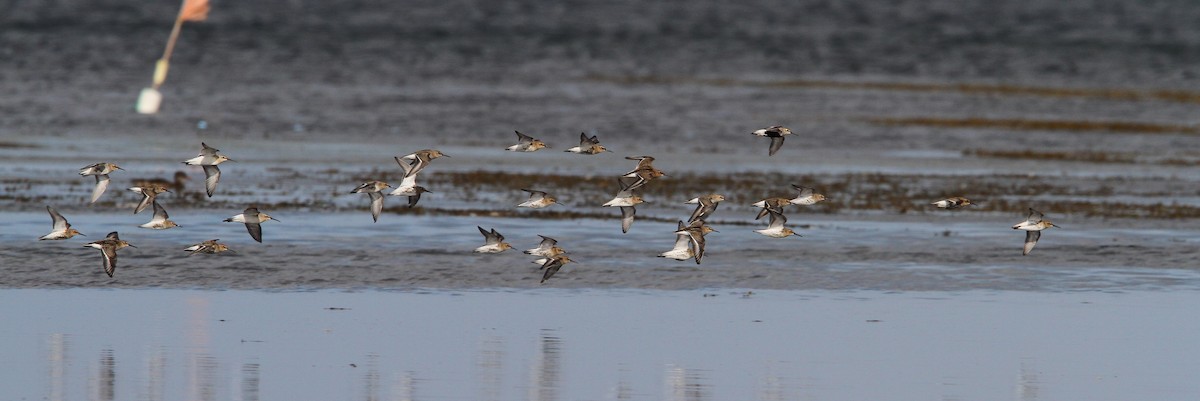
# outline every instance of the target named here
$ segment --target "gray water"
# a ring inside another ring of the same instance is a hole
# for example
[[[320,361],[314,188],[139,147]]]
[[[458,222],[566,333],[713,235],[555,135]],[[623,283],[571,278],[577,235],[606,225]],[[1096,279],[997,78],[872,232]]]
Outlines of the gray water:
[[[6,309],[2,347],[6,399],[271,400],[314,399],[641,400],[857,400],[1000,399],[1023,400],[1188,400],[1200,393],[1192,374],[1200,367],[1200,349],[1193,340],[1200,332],[1194,319],[1181,318],[1197,300],[1196,292],[1048,293],[1011,292],[889,293],[862,291],[567,291],[563,290],[267,293],[237,291],[85,290],[7,290],[0,293],[3,303],[36,306]]]

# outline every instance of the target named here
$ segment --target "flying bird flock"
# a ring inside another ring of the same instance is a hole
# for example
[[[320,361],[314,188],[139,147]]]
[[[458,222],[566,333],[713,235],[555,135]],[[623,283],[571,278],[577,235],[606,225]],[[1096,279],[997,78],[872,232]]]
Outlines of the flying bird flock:
[[[379,180],[363,181],[349,193],[367,195],[372,222],[379,222],[386,196],[407,196],[407,207],[415,207],[423,194],[432,192],[417,183],[417,176],[437,159],[449,156],[436,149],[426,149],[393,158],[404,174],[398,187]],[[726,198],[723,194],[712,193],[699,195],[682,203],[697,205],[686,220],[679,219],[676,225],[674,247],[656,256],[681,261],[691,260],[700,265],[705,253],[706,235],[719,232],[706,223]],[[615,176],[617,191],[613,198],[598,206],[619,208],[621,233],[628,233],[633,226],[637,206],[647,201],[642,196],[643,189],[667,174],[654,166],[655,157],[643,155],[624,157],[637,162],[630,171]],[[765,228],[752,231],[770,238],[802,237],[787,225],[786,208],[810,206],[828,199],[814,188],[800,185],[792,185],[794,192],[792,196],[767,198],[752,204],[758,210],[755,221],[767,217]],[[133,210],[134,215],[148,208],[154,212],[150,221],[138,227],[156,230],[179,228],[159,202],[158,194],[182,190],[182,182],[188,179],[185,172],[177,172],[173,180],[137,180],[129,190],[141,195],[141,199]],[[545,283],[569,263],[575,262],[555,238],[539,234],[541,240],[535,248],[525,250],[524,254],[538,258],[532,261],[542,273],[539,283]],[[219,164],[232,160],[202,141],[200,153],[183,164],[202,167],[205,174],[205,191],[208,197],[214,196],[221,176]],[[113,278],[117,265],[117,251],[134,245],[119,238],[118,232],[113,231],[104,238],[84,245],[101,251],[103,271]],[[1011,227],[1026,232],[1022,255],[1029,255],[1044,230],[1057,226],[1046,219],[1042,213],[1030,208],[1027,219]],[[239,214],[226,218],[224,222],[243,223],[253,241],[263,243],[263,223],[279,220],[251,205]],[[123,169],[114,163],[100,162],[79,169],[79,175],[96,177],[90,201],[94,204],[104,193],[110,181],[110,174]],[[476,254],[499,254],[513,247],[497,229],[478,226],[485,243],[473,250]],[[52,231],[38,239],[43,240],[66,240],[81,234],[52,206],[46,206],[52,222]],[[528,199],[515,207],[538,209],[561,204],[551,188],[519,189],[528,194]],[[786,136],[793,135],[793,131],[781,125],[752,131],[752,135],[771,138],[767,156],[773,156],[781,149]],[[564,151],[581,155],[597,155],[608,151],[595,136],[580,133],[579,144]],[[511,152],[528,153],[551,148],[540,139],[516,131],[517,143],[504,149]],[[211,239],[183,248],[189,255],[234,252],[227,245]],[[936,208],[954,210],[973,205],[972,200],[957,196],[930,202]]]

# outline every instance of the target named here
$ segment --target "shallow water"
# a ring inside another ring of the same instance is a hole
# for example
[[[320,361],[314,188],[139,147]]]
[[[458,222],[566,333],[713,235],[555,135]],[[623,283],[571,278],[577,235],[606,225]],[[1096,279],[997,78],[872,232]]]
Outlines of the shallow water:
[[[1158,229],[1114,227],[1083,222],[1046,232],[1031,256],[1020,255],[1024,234],[1007,227],[1004,221],[977,221],[951,215],[928,221],[926,216],[894,221],[845,219],[837,216],[803,216],[808,225],[801,238],[769,239],[751,231],[757,227],[714,223],[720,231],[709,235],[704,264],[655,257],[674,246],[674,223],[641,221],[627,234],[621,234],[616,210],[610,219],[549,220],[476,216],[414,216],[386,214],[373,224],[368,213],[270,212],[282,221],[263,224],[264,244],[254,243],[241,224],[219,222],[227,216],[208,213],[179,213],[175,218],[183,228],[160,231],[136,228],[146,217],[127,214],[78,214],[70,221],[88,236],[65,241],[37,241],[49,222],[44,213],[19,213],[0,238],[8,245],[0,253],[8,261],[0,287],[127,287],[279,289],[310,288],[452,288],[535,287],[683,289],[711,288],[836,289],[951,291],[974,289],[1057,291],[1200,288],[1200,272],[1195,265],[1197,231],[1185,228]],[[536,247],[539,234],[555,237],[575,261],[542,286],[540,270],[522,250]],[[122,238],[139,247],[120,250],[115,279],[103,275],[99,251],[81,246],[88,238],[103,236],[109,230],[120,230]],[[493,256],[470,252],[483,243],[475,225],[498,229],[515,248]],[[237,253],[187,256],[184,246],[219,237]]]
[[[304,399],[397,399],[561,400],[576,399],[713,400],[1014,399],[1185,400],[1200,393],[1192,374],[1200,368],[1200,322],[1181,318],[1198,299],[1196,292],[1048,293],[1010,292],[887,293],[866,291],[568,291],[564,290],[263,293],[236,291],[96,290],[3,290],[0,301],[28,306],[6,309],[2,344],[5,396],[12,399],[198,399],[281,400]]]

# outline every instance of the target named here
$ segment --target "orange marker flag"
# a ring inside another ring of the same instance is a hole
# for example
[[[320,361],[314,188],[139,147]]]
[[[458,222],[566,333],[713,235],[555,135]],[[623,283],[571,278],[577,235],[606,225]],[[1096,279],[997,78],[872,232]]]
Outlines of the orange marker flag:
[[[210,8],[208,0],[185,0],[180,12],[179,19],[183,21],[204,21],[207,17]]]

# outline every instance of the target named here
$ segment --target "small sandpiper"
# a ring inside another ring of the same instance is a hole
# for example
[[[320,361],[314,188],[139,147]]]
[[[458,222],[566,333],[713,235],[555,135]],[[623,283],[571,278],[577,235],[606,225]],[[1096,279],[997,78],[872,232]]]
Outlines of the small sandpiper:
[[[698,220],[676,231],[675,234],[684,234],[688,236],[693,248],[695,263],[700,264],[705,252],[705,236],[710,233],[718,231],[709,226],[702,220]]]
[[[556,198],[543,191],[539,191],[527,189],[523,189],[521,190],[530,193],[528,200],[516,206],[538,209],[546,207],[556,203]]]
[[[1029,207],[1029,214],[1026,220],[1011,227],[1017,230],[1023,230],[1027,231],[1023,250],[1023,255],[1028,255],[1037,243],[1041,235],[1041,231],[1052,227],[1061,228],[1050,221],[1044,218],[1044,214]]]
[[[170,220],[168,215],[164,208],[156,201],[152,201],[154,213],[152,219],[148,222],[139,226],[139,227],[159,230],[167,229],[180,226]]]
[[[518,143],[506,148],[508,151],[521,152],[533,152],[548,147],[543,141],[524,134],[518,131],[514,131],[518,137]]]
[[[166,192],[170,192],[166,187],[159,184],[152,184],[152,183],[145,186],[137,186],[129,188],[129,190],[142,195],[142,199],[134,209],[133,214],[136,214],[143,210],[156,200],[157,195]]]
[[[202,142],[202,148],[199,155],[182,163],[189,165],[197,165],[202,167],[206,176],[205,184],[208,197],[212,197],[220,177],[221,173],[217,165],[227,161],[234,161],[224,155],[218,154],[219,150],[211,147]]]
[[[688,222],[690,223],[699,220],[705,220],[714,213],[719,203],[726,199],[723,195],[714,193],[697,197],[685,202],[685,204],[697,204],[697,206],[689,218]]]
[[[579,154],[589,154],[593,155],[601,153],[607,150],[604,146],[600,145],[597,136],[588,137],[585,133],[580,133],[580,142],[579,146],[573,147],[564,151]]]
[[[644,202],[643,198],[627,185],[619,177],[617,180],[621,189],[616,196],[611,200],[602,205],[604,207],[619,207],[622,213],[622,232],[627,233],[633,222],[636,212],[635,206]]]
[[[793,184],[792,187],[800,192],[799,193],[796,198],[791,199],[789,202],[796,205],[812,205],[827,199],[825,195],[816,193],[814,188],[797,185]]]
[[[99,249],[103,257],[103,267],[105,272],[110,278],[113,277],[117,263],[117,256],[116,251],[125,247],[136,247],[123,240],[120,240],[118,233],[114,231],[108,234],[105,239],[89,243],[83,246]]]
[[[52,231],[49,233],[39,238],[39,240],[63,240],[68,239],[76,235],[84,235],[72,227],[64,217],[52,207],[48,206],[46,208],[52,219]]]
[[[669,251],[659,254],[658,257],[662,257],[669,258],[681,261],[694,258],[695,254],[693,250],[692,242],[689,233],[679,233],[685,230],[686,226],[683,221],[679,221],[676,233],[676,240],[674,246],[674,248]]]
[[[251,237],[256,241],[262,243],[262,234],[261,223],[271,220],[279,221],[279,220],[264,213],[260,212],[257,208],[252,206],[245,209],[243,213],[231,217],[222,221],[227,222],[235,222],[244,223]]]
[[[789,128],[781,126],[771,126],[771,127],[760,129],[752,132],[752,135],[763,137],[767,137],[771,139],[771,143],[769,149],[769,156],[772,156],[778,152],[784,142],[785,136],[794,134]]]
[[[410,162],[408,163],[412,168],[406,171],[405,177],[413,176],[428,166],[428,164],[433,160],[442,157],[451,157],[435,149],[424,149],[401,157],[399,158]]]
[[[227,245],[218,242],[220,239],[212,239],[196,244],[184,249],[184,251],[190,252],[188,256],[191,256],[199,253],[214,254],[228,251],[232,252]]]
[[[432,192],[421,186],[417,185],[416,180],[417,174],[408,175],[415,167],[403,161],[398,157],[394,157],[395,161],[405,170],[405,176],[402,180],[401,184],[392,191],[389,195],[394,196],[408,196],[408,208],[415,207],[421,197],[421,193]]]
[[[559,255],[548,259],[542,267],[545,271],[540,282],[544,284],[545,282],[559,271],[564,264],[571,262],[575,262],[566,255]]]
[[[629,160],[638,160],[639,162],[635,169],[623,175],[624,178],[636,178],[637,180],[630,185],[630,189],[638,189],[645,185],[651,180],[667,175],[663,172],[653,167],[654,158],[650,156],[634,156],[625,158]]]
[[[772,198],[768,198],[752,204],[752,206],[763,208],[761,209],[754,220],[758,220],[767,215],[771,210],[779,213],[783,213],[783,208],[791,204],[791,199],[778,197],[774,197]]]
[[[936,207],[950,210],[957,209],[963,207],[972,205],[972,202],[968,199],[964,197],[952,197],[950,198],[944,199],[933,202],[931,204],[936,206]]]
[[[96,182],[92,195],[90,203],[95,203],[105,191],[110,181],[109,174],[117,170],[124,170],[116,164],[110,163],[97,163],[80,169],[78,173],[82,176],[86,176],[90,175],[95,176]]]
[[[510,244],[503,242],[504,236],[499,233],[493,228],[490,232],[485,230],[481,226],[476,226],[485,239],[485,245],[478,247],[473,251],[477,253],[499,253],[511,248]]]
[[[384,194],[381,191],[391,186],[387,183],[382,181],[369,181],[360,185],[349,193],[365,193],[370,197],[371,203],[371,213],[374,221],[377,222],[380,215],[383,209]]]
[[[551,256],[547,254],[551,249],[556,246],[558,241],[556,239],[542,235],[538,235],[542,240],[537,247],[522,252],[530,255],[546,257]]]
[[[766,209],[770,215],[770,219],[767,228],[754,231],[768,237],[777,238],[783,238],[794,235],[800,238],[800,235],[791,229],[783,226],[787,222],[787,218],[779,211],[772,209]]]
[[[544,268],[546,262],[555,257],[561,255],[566,254],[565,249],[557,246],[552,246],[549,250],[545,251],[543,257],[539,259],[532,261],[532,263],[539,265],[539,269]]]

